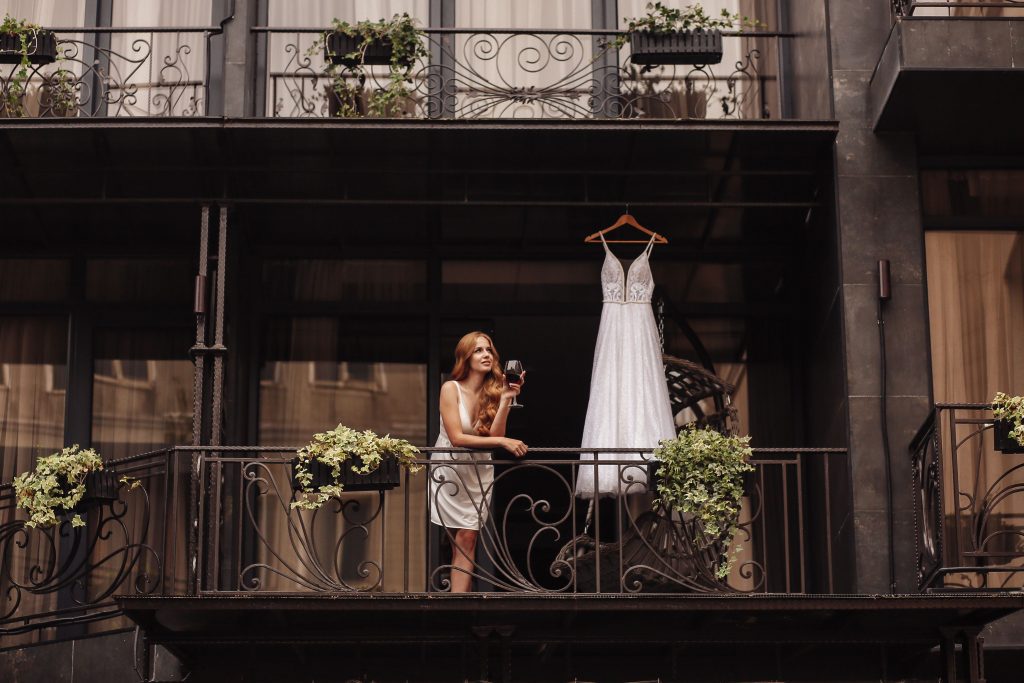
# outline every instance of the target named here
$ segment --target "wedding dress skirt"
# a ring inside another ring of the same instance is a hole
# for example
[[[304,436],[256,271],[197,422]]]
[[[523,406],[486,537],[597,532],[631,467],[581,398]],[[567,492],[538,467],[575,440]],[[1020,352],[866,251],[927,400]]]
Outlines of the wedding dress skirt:
[[[661,440],[675,437],[675,429],[665,374],[659,335],[651,304],[654,285],[649,263],[653,238],[647,248],[629,267],[627,273],[605,243],[606,254],[601,276],[604,301],[593,363],[589,402],[582,441],[582,448],[637,448],[641,452],[600,454],[598,460],[620,460],[637,461],[638,465],[605,465],[589,466],[583,463],[594,460],[593,455],[582,454],[576,485],[576,495],[592,499],[596,487],[599,496],[647,492],[646,463]]]

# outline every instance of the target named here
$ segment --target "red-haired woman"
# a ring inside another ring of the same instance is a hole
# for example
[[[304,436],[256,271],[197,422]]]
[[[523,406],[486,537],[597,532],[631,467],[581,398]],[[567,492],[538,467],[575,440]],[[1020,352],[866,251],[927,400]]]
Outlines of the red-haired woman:
[[[508,384],[503,375],[498,354],[490,337],[482,332],[474,331],[464,336],[457,345],[451,379],[442,386],[440,394],[441,423],[437,446],[476,449],[503,448],[519,458],[526,454],[527,446],[521,441],[505,437],[506,423],[511,402],[520,392],[523,383]],[[447,528],[452,535],[451,592],[469,592],[471,584],[479,528],[486,522],[493,479],[493,466],[473,461],[490,461],[490,453],[434,453],[430,458],[435,461],[468,461],[457,465],[430,465],[431,522]]]

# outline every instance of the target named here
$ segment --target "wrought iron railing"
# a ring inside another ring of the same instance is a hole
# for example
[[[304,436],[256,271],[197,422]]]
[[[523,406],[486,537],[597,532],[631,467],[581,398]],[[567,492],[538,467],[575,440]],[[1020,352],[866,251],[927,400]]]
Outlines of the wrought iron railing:
[[[446,594],[454,568],[451,532],[430,522],[432,480],[435,495],[450,495],[491,467],[494,484],[487,487],[476,557],[471,570],[475,590],[544,594],[671,593],[733,594],[746,592],[835,593],[834,546],[840,520],[833,519],[829,482],[846,470],[844,449],[756,449],[739,523],[735,564],[729,577],[716,577],[722,548],[693,521],[653,505],[646,485],[648,464],[637,451],[604,449],[600,466],[616,469],[623,487],[591,512],[587,501],[574,495],[577,477],[596,476],[594,461],[580,461],[581,449],[533,449],[524,460],[481,460],[447,469],[424,457],[422,473],[403,473],[399,488],[386,492],[347,492],[314,512],[293,508],[292,448],[179,447],[107,463],[114,472],[134,478],[122,484],[118,500],[86,512],[87,526],[74,528],[68,518],[50,529],[28,528],[9,484],[0,489],[0,647],[61,635],[60,629],[96,622],[91,631],[125,626],[115,595],[185,595],[287,593],[351,593]]]
[[[411,67],[407,96],[398,115],[414,118],[574,118],[760,119],[780,117],[780,41],[791,35],[777,32],[727,33],[724,38],[725,56],[721,64],[648,67],[631,63],[628,45],[620,49],[613,44],[617,32],[592,30],[458,29],[431,28],[424,31],[428,57]],[[351,108],[363,112],[370,93],[385,86],[390,71],[387,66],[365,67],[365,83],[358,72],[340,66],[333,76],[325,67],[321,38],[323,28],[253,28],[263,38],[267,56],[266,115],[276,117],[327,117],[337,113],[332,105],[334,80],[360,89],[362,101]]]
[[[1024,583],[1024,453],[1001,452],[995,448],[996,425],[989,404],[936,404],[912,442],[910,449],[913,477],[918,582],[921,590],[950,589],[1020,589]]]
[[[1013,16],[1024,17],[1024,0],[892,0],[893,13],[898,16]],[[1020,10],[1011,12],[1007,10]]]
[[[159,451],[107,463],[106,468],[127,479],[119,485],[118,500],[93,507],[82,513],[87,525],[74,527],[69,515],[51,528],[31,528],[25,525],[26,515],[15,507],[15,491],[10,484],[0,487],[0,647],[30,642],[42,636],[59,636],[61,627],[104,621],[103,629],[123,625],[113,596],[122,594],[155,595],[185,592],[186,540],[185,523],[188,518],[188,469],[178,468],[184,462],[171,451]]]
[[[218,27],[133,27],[127,28],[60,27],[51,29],[57,36],[56,60],[48,64],[31,63],[23,74],[21,64],[0,64],[0,118],[35,117],[110,117],[133,116],[185,117],[205,115],[208,101],[211,36],[220,31]]]

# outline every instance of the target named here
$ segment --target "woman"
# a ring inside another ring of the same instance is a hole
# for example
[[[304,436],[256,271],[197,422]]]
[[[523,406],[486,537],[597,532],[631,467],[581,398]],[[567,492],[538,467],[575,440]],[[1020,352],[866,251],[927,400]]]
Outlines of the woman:
[[[500,366],[500,360],[489,335],[476,331],[464,336],[457,345],[451,379],[442,386],[440,394],[441,427],[436,446],[475,449],[501,447],[519,458],[526,454],[527,446],[522,441],[505,437],[506,423],[511,402],[520,393],[523,383],[507,384]],[[430,469],[431,522],[454,531],[452,556],[451,592],[469,592],[471,584],[479,528],[486,522],[493,479],[493,466],[489,464],[463,464],[459,465],[432,465]],[[490,461],[491,453],[433,453],[431,459],[437,461]]]

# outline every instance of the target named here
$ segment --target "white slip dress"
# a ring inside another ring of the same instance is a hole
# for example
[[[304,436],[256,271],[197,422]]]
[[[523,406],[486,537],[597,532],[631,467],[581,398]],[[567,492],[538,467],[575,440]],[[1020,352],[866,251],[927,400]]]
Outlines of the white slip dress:
[[[666,379],[659,335],[651,304],[654,286],[649,260],[654,238],[625,272],[621,263],[612,253],[602,235],[605,253],[601,276],[603,305],[593,364],[589,401],[581,446],[585,448],[644,448],[647,453],[600,454],[599,460],[651,460],[651,452],[661,440],[675,437],[675,428]],[[594,498],[595,482],[599,497],[647,492],[646,466],[600,465],[596,467],[580,464],[575,494],[585,498]],[[582,454],[581,461],[593,461],[593,455]]]
[[[475,461],[490,461],[491,453],[460,453],[442,452],[430,454],[432,463],[429,467],[430,518],[432,523],[449,528],[479,529],[487,520],[494,477],[492,464],[471,463]],[[459,414],[464,433],[475,433],[478,422],[474,423],[468,413],[463,397],[463,389],[458,382],[454,382],[458,391]],[[438,438],[435,447],[452,447],[442,419]],[[454,461],[463,461],[467,464],[432,464],[436,461],[442,463]]]

